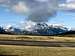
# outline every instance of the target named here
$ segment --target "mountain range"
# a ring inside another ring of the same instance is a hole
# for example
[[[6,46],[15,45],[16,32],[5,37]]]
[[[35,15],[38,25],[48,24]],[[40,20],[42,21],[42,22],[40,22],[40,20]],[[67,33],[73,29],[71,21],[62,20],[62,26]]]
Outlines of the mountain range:
[[[27,35],[55,35],[62,34],[68,32],[68,29],[66,27],[60,26],[47,25],[46,23],[38,23],[33,26],[33,27],[29,28],[29,30],[25,29],[16,28],[11,26],[7,28],[4,29],[3,27],[0,27],[0,33],[3,34],[14,34]],[[30,30],[32,28],[31,32]],[[25,27],[27,27],[26,25]]]

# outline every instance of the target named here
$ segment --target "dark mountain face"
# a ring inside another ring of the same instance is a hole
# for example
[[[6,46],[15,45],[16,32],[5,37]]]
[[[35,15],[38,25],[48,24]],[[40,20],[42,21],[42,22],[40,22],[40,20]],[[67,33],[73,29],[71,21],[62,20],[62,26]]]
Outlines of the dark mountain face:
[[[27,31],[33,35],[55,35],[64,33],[68,31],[68,29],[64,27],[56,26],[49,26],[45,23],[38,23],[33,27],[33,31]]]
[[[75,31],[74,30],[70,30],[70,31],[64,33],[64,35],[73,34],[75,34]]]
[[[5,32],[5,31],[1,26],[0,28],[0,34],[6,33]]]
[[[53,25],[50,26],[45,23],[38,23],[36,24],[28,30],[26,29],[23,30],[18,28],[10,27],[9,28],[4,30],[4,29],[0,27],[0,33],[15,34],[20,34],[27,35],[25,34],[32,35],[55,35],[64,33],[68,31],[68,29],[64,27],[56,26],[51,26]],[[32,30],[30,32],[29,30],[32,28]],[[25,27],[27,27],[26,25]]]

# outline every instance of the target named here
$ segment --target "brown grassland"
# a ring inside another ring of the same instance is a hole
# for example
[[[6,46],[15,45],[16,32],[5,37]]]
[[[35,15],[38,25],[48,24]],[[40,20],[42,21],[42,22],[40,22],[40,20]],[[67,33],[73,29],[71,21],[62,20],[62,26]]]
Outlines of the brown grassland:
[[[19,56],[75,56],[75,48],[73,47],[74,48],[70,47],[46,47],[32,46],[23,46],[9,45],[0,45],[0,55],[7,55],[12,56],[10,55]],[[55,41],[68,42],[75,42],[75,39],[73,35],[73,37],[71,36],[72,37],[64,36],[65,37],[61,36],[62,37],[56,36],[35,36],[21,35],[0,35],[0,40],[29,40],[42,41]]]
[[[0,55],[8,55],[12,56],[10,55],[19,56],[75,56],[75,48],[67,47],[41,47],[27,46],[16,46],[8,45],[10,46],[6,45],[0,45]]]
[[[29,40],[42,41],[55,41],[68,42],[75,42],[75,37],[73,36],[74,37],[70,36],[72,37],[64,36],[65,37],[61,36],[35,36],[23,35],[6,35],[2,34],[4,35],[0,35],[0,40]]]

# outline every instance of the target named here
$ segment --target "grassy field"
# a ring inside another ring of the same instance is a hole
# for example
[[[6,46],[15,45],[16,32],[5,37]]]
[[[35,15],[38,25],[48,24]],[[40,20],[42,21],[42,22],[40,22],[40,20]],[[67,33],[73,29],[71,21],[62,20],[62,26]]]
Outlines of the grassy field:
[[[74,36],[72,37],[66,37],[68,36],[65,37],[61,36],[63,37],[55,36],[35,36],[23,35],[0,35],[0,40],[29,40],[42,41],[55,41],[68,42],[75,42],[75,37]]]
[[[23,46],[9,45],[0,45],[0,55],[5,55],[9,56],[7,55],[12,56],[10,55],[19,56],[75,56],[75,48],[73,47],[74,48],[70,47],[42,47],[34,46],[36,47],[32,46]],[[22,35],[0,35],[0,40],[29,40],[42,41],[55,41],[68,42],[75,42],[75,39],[73,35],[73,37],[71,36],[67,37],[69,36],[62,37],[64,36],[58,37],[60,36],[36,36]]]
[[[10,55],[19,56],[75,56],[75,48],[67,47],[40,47],[26,46],[14,46],[8,45],[10,46],[6,45],[0,45],[0,55],[8,55],[12,56]]]

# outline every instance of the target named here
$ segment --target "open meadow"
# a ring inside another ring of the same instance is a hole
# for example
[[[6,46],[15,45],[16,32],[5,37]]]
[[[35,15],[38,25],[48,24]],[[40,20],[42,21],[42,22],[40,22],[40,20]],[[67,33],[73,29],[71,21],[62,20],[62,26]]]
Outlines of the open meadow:
[[[12,56],[75,56],[75,48],[67,47],[41,47],[27,46],[20,46],[6,45],[0,45],[0,55],[5,55],[10,56],[14,55]]]
[[[26,40],[39,41],[54,41],[67,42],[75,42],[75,35],[71,36],[73,35],[65,36],[38,36],[26,35],[10,35],[0,34],[0,40]]]
[[[49,47],[41,46],[43,47],[39,46],[24,46],[10,45],[0,45],[0,55],[9,56],[75,56],[75,48],[73,47]],[[26,40],[39,41],[54,41],[67,42],[75,42],[75,39],[73,35],[73,37],[63,36],[65,37],[61,36],[62,37],[56,36],[35,36],[21,35],[0,35],[0,40]]]

